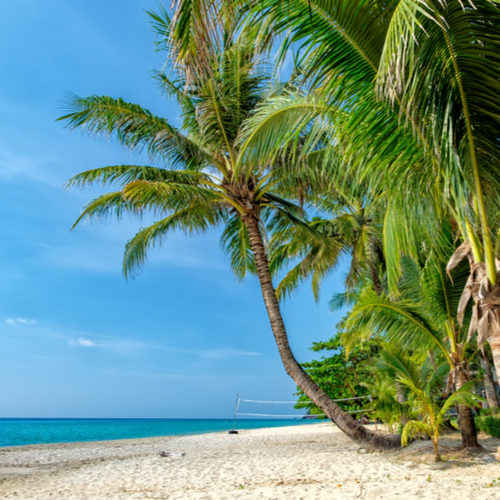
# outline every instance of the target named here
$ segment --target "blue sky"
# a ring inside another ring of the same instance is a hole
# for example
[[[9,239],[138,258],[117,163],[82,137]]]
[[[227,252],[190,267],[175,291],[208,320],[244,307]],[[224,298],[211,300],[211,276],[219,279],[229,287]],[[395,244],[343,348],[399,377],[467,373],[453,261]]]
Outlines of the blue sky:
[[[124,163],[146,163],[145,159],[119,148],[113,141],[90,138],[77,131],[69,132],[56,118],[62,114],[61,99],[69,91],[82,95],[105,94],[136,102],[176,123],[178,112],[169,102],[161,98],[150,76],[152,69],[161,67],[162,56],[154,52],[153,39],[144,9],[154,9],[158,2],[146,0],[71,0],[19,0],[3,3],[0,19],[0,221],[0,370],[1,390],[0,417],[226,417],[232,414],[236,392],[246,398],[290,400],[296,386],[284,372],[275,346],[256,279],[235,280],[220,249],[217,232],[193,238],[174,233],[162,248],[152,252],[149,264],[138,278],[127,283],[120,272],[124,244],[144,222],[132,220],[82,226],[69,232],[83,205],[99,192],[64,191],[63,184],[74,174],[94,167]],[[331,337],[340,315],[328,313],[327,302],[331,294],[342,289],[343,270],[325,284],[321,302],[316,306],[309,289],[303,289],[283,307],[293,350],[300,361],[311,360],[310,343]]]

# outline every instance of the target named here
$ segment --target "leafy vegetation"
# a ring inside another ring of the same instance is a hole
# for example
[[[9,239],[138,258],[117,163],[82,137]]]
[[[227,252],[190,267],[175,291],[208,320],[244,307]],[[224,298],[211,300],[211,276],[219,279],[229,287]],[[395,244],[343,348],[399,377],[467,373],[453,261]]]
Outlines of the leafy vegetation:
[[[475,417],[475,421],[477,429],[484,432],[493,437],[500,438],[500,415],[487,415],[483,416]]]
[[[370,386],[375,383],[373,365],[381,348],[380,343],[375,340],[371,340],[353,349],[347,353],[345,348],[341,341],[340,334],[336,336],[328,341],[314,343],[310,350],[316,352],[335,351],[332,355],[316,360],[302,364],[305,370],[317,384],[321,386],[328,396],[335,400],[345,400],[337,402],[344,411],[351,412],[358,412],[369,403]],[[323,414],[317,406],[310,402],[308,397],[299,389],[298,393],[299,397],[296,408],[307,408],[311,414]],[[363,398],[357,400],[352,398]]]
[[[427,435],[433,443],[436,461],[441,461],[439,450],[439,435],[446,422],[446,415],[455,405],[459,404],[470,407],[478,404],[483,399],[470,392],[472,382],[462,386],[440,404],[439,399],[435,394],[436,389],[447,369],[446,365],[439,367],[435,370],[431,370],[429,366],[424,365],[420,373],[417,366],[401,356],[384,350],[381,354],[383,361],[382,370],[393,372],[397,381],[408,389],[411,396],[411,410],[409,414],[411,419],[407,421],[402,430],[402,442],[405,446],[411,438],[422,434]]]

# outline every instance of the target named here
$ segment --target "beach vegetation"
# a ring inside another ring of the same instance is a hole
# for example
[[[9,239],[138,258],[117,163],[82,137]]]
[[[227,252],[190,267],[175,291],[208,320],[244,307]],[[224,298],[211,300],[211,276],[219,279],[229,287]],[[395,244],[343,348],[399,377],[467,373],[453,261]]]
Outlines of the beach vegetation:
[[[328,104],[328,118],[336,124],[332,150],[341,155],[342,168],[337,170],[337,179],[348,177],[353,185],[363,183],[375,194],[387,200],[384,221],[384,248],[389,293],[396,294],[403,256],[416,257],[440,248],[442,221],[452,220],[458,248],[448,261],[448,272],[467,256],[471,264],[469,282],[463,290],[462,306],[474,299],[473,331],[479,330],[478,341],[480,347],[490,342],[497,373],[500,369],[500,323],[496,300],[497,289],[498,211],[500,148],[497,135],[500,109],[500,31],[500,9],[497,2],[488,0],[473,2],[412,2],[397,0],[375,4],[369,1],[321,0],[280,2],[275,0],[265,0],[253,3],[254,12],[273,26],[275,35],[283,36],[283,58],[290,47],[298,48],[297,66],[312,92]],[[293,95],[280,108],[280,120],[286,123],[286,116],[310,116],[311,103],[299,95]],[[316,106],[317,114],[324,114],[325,106]],[[311,133],[321,135],[321,127],[316,127]]]
[[[338,400],[337,404],[346,412],[353,412],[353,416],[362,415],[363,409],[369,401],[370,387],[375,381],[373,366],[381,348],[381,343],[376,340],[370,340],[347,353],[341,341],[341,332],[333,338],[324,342],[315,342],[310,349],[314,352],[329,353],[320,359],[302,363],[305,370],[318,385],[334,400]],[[311,415],[322,414],[322,410],[312,403],[303,391],[298,388],[298,398],[296,408],[308,410]]]
[[[472,381],[465,384],[446,398],[439,398],[443,379],[447,375],[448,367],[445,362],[435,370],[430,363],[425,363],[421,369],[401,354],[388,351],[381,351],[382,360],[379,364],[379,369],[385,371],[393,373],[397,381],[409,391],[410,399],[406,404],[410,407],[409,418],[402,430],[401,436],[403,445],[407,444],[410,439],[422,435],[428,436],[434,446],[435,461],[442,461],[439,452],[439,440],[440,434],[447,421],[447,415],[457,404],[469,407],[477,406],[483,399],[472,392]]]
[[[484,432],[489,435],[500,439],[500,415],[496,414],[490,414],[488,415],[481,415],[475,418],[475,423],[479,431]]]

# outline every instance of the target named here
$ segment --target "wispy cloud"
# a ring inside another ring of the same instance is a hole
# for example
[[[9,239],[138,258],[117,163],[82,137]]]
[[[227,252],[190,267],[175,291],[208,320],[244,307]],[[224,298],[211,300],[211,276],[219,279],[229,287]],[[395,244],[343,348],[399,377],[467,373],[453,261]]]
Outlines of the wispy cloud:
[[[20,318],[18,318],[17,321],[23,324],[36,324],[36,320],[31,320]]]
[[[84,338],[80,338],[77,340],[73,340],[69,341],[69,345],[73,345],[85,347],[95,347],[99,345],[90,340]]]
[[[97,332],[71,331],[51,328],[38,323],[35,319],[17,318],[10,317],[5,320],[6,324],[13,326],[18,325],[37,325],[31,329],[23,328],[22,330],[25,335],[34,336],[38,338],[44,337],[56,341],[62,341],[71,346],[87,348],[97,348],[117,354],[129,356],[134,355],[142,351],[157,350],[168,352],[184,354],[193,357],[198,357],[210,359],[225,359],[237,357],[255,357],[263,355],[259,352],[242,350],[233,347],[225,348],[191,349],[187,349],[179,348],[167,345],[161,342],[153,342],[102,335]]]
[[[5,181],[18,180],[21,178],[27,178],[59,189],[65,180],[57,177],[48,167],[55,161],[55,156],[50,156],[40,157],[35,155],[31,156],[25,153],[20,149],[14,150],[2,141],[2,149],[0,153],[0,178]]]
[[[36,320],[31,319],[17,318],[7,318],[6,321],[6,323],[10,325],[21,324],[36,324]]]
[[[224,358],[236,356],[259,356],[263,353],[248,351],[241,351],[233,349],[212,349],[205,351],[201,352],[200,354],[206,357],[215,358]]]
[[[166,350],[176,352],[210,358],[215,358],[219,359],[237,356],[261,356],[262,353],[250,351],[243,351],[235,349],[227,348],[215,349],[199,350],[195,350],[181,349],[165,347]]]

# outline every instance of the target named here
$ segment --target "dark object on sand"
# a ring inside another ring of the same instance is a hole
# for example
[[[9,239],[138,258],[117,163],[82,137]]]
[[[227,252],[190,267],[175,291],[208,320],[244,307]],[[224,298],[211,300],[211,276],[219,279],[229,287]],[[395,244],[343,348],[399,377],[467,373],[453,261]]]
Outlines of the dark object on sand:
[[[179,452],[165,451],[161,451],[160,450],[159,455],[163,457],[168,457],[183,456],[187,453],[183,452]]]
[[[233,429],[231,430],[229,430],[228,433],[231,434],[238,434],[238,431]]]

